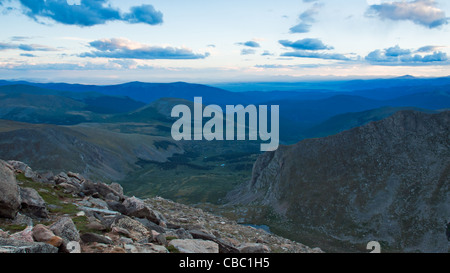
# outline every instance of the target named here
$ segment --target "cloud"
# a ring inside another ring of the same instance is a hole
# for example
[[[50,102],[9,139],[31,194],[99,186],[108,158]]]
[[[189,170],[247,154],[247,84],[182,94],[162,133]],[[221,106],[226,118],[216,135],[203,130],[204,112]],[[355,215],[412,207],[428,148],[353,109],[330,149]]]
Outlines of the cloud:
[[[21,54],[20,55],[20,56],[27,57],[38,57],[36,55],[28,53],[23,53]]]
[[[18,44],[18,49],[25,51],[57,51],[56,49],[46,46],[34,44],[20,44],[19,46]]]
[[[316,22],[315,17],[318,13],[319,9],[322,5],[316,3],[309,9],[299,15],[299,17],[300,23],[290,28],[290,32],[293,33],[305,33],[309,32],[311,28],[313,23]],[[306,2],[316,2],[314,1],[303,1]]]
[[[244,49],[241,51],[241,55],[251,55],[256,53],[256,51],[252,49]]]
[[[22,36],[13,36],[9,39],[11,39],[11,41],[20,42],[30,39],[32,37]]]
[[[260,44],[254,41],[249,41],[242,43],[238,43],[238,45],[241,45],[254,48],[259,48],[260,46]]]
[[[432,52],[431,54],[413,54],[413,51],[406,49],[402,49],[398,46],[386,49],[382,50],[378,49],[371,52],[365,57],[365,60],[373,64],[384,65],[389,65],[393,66],[398,65],[410,65],[408,66],[421,65],[440,64],[444,63],[447,64],[448,58],[447,54],[443,52],[439,51],[430,51],[433,50],[429,46],[420,48],[414,52],[423,52],[427,53]]]
[[[292,48],[298,50],[314,50],[312,51],[319,50],[329,50],[334,48],[332,47],[326,46],[321,40],[317,39],[310,38],[306,38],[306,39],[299,40],[295,42],[292,42],[288,40],[280,40],[279,43],[284,46]]]
[[[263,56],[274,56],[274,54],[267,50],[266,50],[260,55]]]
[[[4,43],[0,43],[0,51],[7,50],[19,50],[31,52],[32,51],[56,51],[58,50],[44,45],[32,44],[24,44]]]
[[[443,47],[441,46],[425,46],[420,48],[415,52],[425,52],[425,53],[429,52],[433,52],[438,50]]]
[[[297,50],[299,51],[289,52],[287,52],[280,55],[286,57],[308,58],[324,59],[329,60],[336,60],[347,61],[351,60],[350,58],[342,54],[334,53],[310,52],[312,51]]]
[[[411,50],[407,49],[402,49],[397,45],[394,47],[392,47],[385,50],[385,55],[391,57],[396,57],[405,55],[409,55],[411,54]]]
[[[134,69],[153,69],[154,67],[146,65],[138,65],[135,61],[131,60],[110,60],[105,63],[94,63],[90,62],[80,63],[81,62],[73,63],[26,63],[26,62],[15,64],[0,64],[0,69],[21,70],[43,70],[41,71],[50,70],[59,70],[74,71],[97,70],[111,70]],[[28,57],[33,57],[31,56],[25,56]]]
[[[191,49],[166,46],[167,47],[151,46],[133,42],[127,39],[120,38],[118,39],[103,39],[94,41],[88,44],[93,48],[97,50],[81,54],[80,57],[101,58],[126,59],[140,59],[144,60],[163,59],[203,59],[209,56],[209,53],[201,54],[194,53]]]
[[[447,24],[448,20],[444,11],[438,8],[436,0],[417,0],[409,2],[405,1],[397,2],[389,2],[370,6],[366,14],[369,16],[377,16],[383,19],[388,19],[398,21],[403,20],[407,20],[429,28],[435,28]]]
[[[12,49],[17,49],[18,47],[19,46],[8,43],[0,43],[0,51]]]
[[[51,19],[59,23],[68,25],[89,26],[104,24],[109,21],[122,21],[130,23],[143,23],[151,25],[161,24],[163,21],[163,14],[159,11],[155,10],[153,6],[149,5],[143,5],[130,8],[130,12],[122,14],[120,10],[110,6],[109,0],[81,0],[79,5],[74,4],[70,4],[65,0],[17,0],[21,3],[23,13],[38,22],[38,18],[44,18]]]

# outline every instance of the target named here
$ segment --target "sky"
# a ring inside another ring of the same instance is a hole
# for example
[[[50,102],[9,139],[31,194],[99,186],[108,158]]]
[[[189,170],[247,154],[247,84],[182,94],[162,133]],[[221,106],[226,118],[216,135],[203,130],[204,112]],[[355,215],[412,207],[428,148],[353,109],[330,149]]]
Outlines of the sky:
[[[159,82],[183,81],[200,83],[286,81],[318,80],[325,79],[391,77],[406,75],[421,77],[450,76],[450,1],[446,0],[294,0],[228,0],[224,1],[182,0],[0,0],[0,79],[97,84],[112,84],[132,81]]]

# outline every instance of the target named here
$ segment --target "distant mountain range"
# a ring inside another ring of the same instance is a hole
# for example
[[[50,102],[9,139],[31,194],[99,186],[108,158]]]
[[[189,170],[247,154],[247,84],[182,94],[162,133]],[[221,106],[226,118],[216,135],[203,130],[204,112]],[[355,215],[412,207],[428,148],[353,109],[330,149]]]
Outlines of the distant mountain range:
[[[322,89],[305,89],[290,91],[280,91],[264,92],[260,91],[232,92],[210,86],[180,82],[174,83],[148,83],[134,82],[118,85],[102,86],[56,83],[39,83],[0,81],[0,118],[22,122],[72,125],[87,122],[107,122],[123,120],[131,121],[139,113],[139,121],[153,120],[153,114],[141,109],[148,103],[158,104],[161,98],[173,98],[191,101],[197,96],[202,96],[204,105],[215,104],[223,107],[227,105],[249,104],[280,105],[280,113],[281,139],[286,143],[294,143],[306,137],[322,136],[325,132],[320,132],[316,135],[310,134],[320,128],[331,131],[320,124],[338,115],[354,113],[388,107],[398,108],[411,107],[427,110],[437,110],[449,108],[450,102],[450,78],[420,79],[406,77],[398,79],[338,82],[315,83],[315,87],[322,87]],[[357,90],[341,90],[345,88],[362,88]],[[355,127],[364,124],[354,123]]]
[[[146,83],[136,82],[107,86],[54,83],[35,83],[23,81],[0,81],[0,153],[3,159],[24,161],[34,169],[55,172],[73,170],[91,179],[120,182],[127,193],[142,197],[161,196],[185,203],[220,205],[232,189],[244,206],[232,211],[231,215],[239,215],[244,211],[249,219],[260,220],[291,238],[298,238],[327,250],[359,250],[367,239],[381,239],[384,246],[394,250],[441,251],[438,214],[448,203],[448,129],[448,110],[450,106],[450,78],[420,79],[407,76],[395,79],[292,83],[246,83],[210,86],[186,83]],[[169,116],[174,105],[183,104],[192,108],[193,98],[201,96],[205,105],[280,105],[280,135],[283,146],[275,153],[261,154],[258,141],[173,141],[170,128],[175,120]],[[429,229],[429,237],[416,235]],[[418,219],[412,218],[408,212],[419,215]],[[376,207],[378,200],[387,206]],[[407,228],[410,224],[416,226],[411,231]]]

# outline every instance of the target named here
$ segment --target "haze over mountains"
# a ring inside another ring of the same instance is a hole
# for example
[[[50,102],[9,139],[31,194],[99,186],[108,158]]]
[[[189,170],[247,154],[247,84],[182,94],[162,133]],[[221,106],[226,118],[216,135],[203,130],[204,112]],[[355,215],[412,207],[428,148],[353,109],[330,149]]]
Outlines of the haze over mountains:
[[[397,163],[388,162],[398,172],[406,172],[408,177],[422,177],[414,169],[428,168],[432,163],[440,180],[448,181],[445,171],[448,166],[448,133],[445,141],[446,124],[435,120],[437,116],[446,118],[446,110],[450,109],[450,78],[420,79],[407,76],[393,79],[286,83],[248,83],[216,85],[212,86],[179,82],[175,83],[148,83],[134,82],[109,86],[101,86],[59,83],[36,83],[21,81],[0,81],[0,151],[3,160],[21,160],[35,169],[54,172],[75,171],[92,179],[120,182],[129,194],[144,197],[161,196],[186,203],[219,205],[223,203],[228,193],[250,181],[254,181],[258,172],[274,175],[273,185],[291,185],[292,192],[300,194],[287,198],[290,204],[282,204],[284,215],[295,222],[301,217],[290,212],[301,206],[296,198],[306,194],[311,200],[323,193],[312,191],[301,192],[295,184],[303,175],[299,171],[309,166],[304,175],[314,180],[314,172],[328,174],[342,157],[348,164],[316,183],[327,183],[340,179],[341,171],[352,170],[357,177],[351,184],[352,191],[360,191],[359,178],[369,180],[366,171],[377,177],[384,177],[384,173],[371,173],[377,171],[371,156],[358,166],[353,160],[368,154],[363,145],[373,137],[381,158],[389,158],[391,150],[385,151],[382,143],[394,148],[400,142],[402,149],[417,149],[423,153],[419,158],[403,158]],[[271,154],[260,154],[258,141],[173,141],[170,132],[174,119],[170,117],[171,108],[178,104],[192,105],[193,97],[202,97],[204,105],[280,105],[280,136],[282,144],[295,145],[280,148],[278,152],[292,164],[290,169],[265,168],[259,164]],[[373,235],[381,235],[392,249],[432,250],[433,241],[419,239],[408,245],[396,244],[397,239],[393,241],[390,233],[375,233],[375,229],[384,225],[384,219],[369,227]],[[336,247],[327,236],[342,239],[348,235],[330,227],[328,234],[322,234],[316,240],[334,250],[354,250],[361,227],[356,230],[348,245]],[[301,215],[310,218],[310,233],[290,234],[302,239],[308,235],[312,240],[316,239],[312,234],[321,229],[321,222],[310,215]],[[427,121],[434,121],[424,126],[433,134],[439,134],[439,146],[425,134],[414,137],[417,133],[414,121],[421,125]],[[400,111],[409,111],[402,118],[408,121],[397,128],[392,127]],[[315,155],[330,145],[328,153],[336,156],[336,162]],[[315,214],[325,207],[315,203],[309,203],[304,209]],[[440,186],[437,203],[447,202],[448,191]],[[430,174],[426,181],[432,187],[438,187]],[[423,198],[424,190],[413,192],[414,198]],[[381,120],[380,126],[366,132],[375,122]],[[334,186],[345,189],[350,187],[343,182]],[[389,186],[388,181],[380,178],[379,185]],[[407,198],[403,195],[392,194],[389,198]],[[342,213],[351,220],[354,215],[347,211]],[[342,208],[326,208],[331,214]],[[368,187],[369,194],[376,195],[375,189]],[[272,216],[257,220],[272,221]],[[425,226],[437,223],[437,217]],[[325,139],[305,140],[319,137],[330,137]],[[347,154],[347,149],[354,150],[355,154]],[[271,221],[275,226],[285,222]],[[287,158],[286,151],[295,151]],[[302,151],[312,152],[303,157]],[[438,169],[433,162],[441,162]],[[273,191],[276,196],[284,191]],[[332,220],[339,226],[341,220]],[[395,227],[404,227],[405,221]],[[426,219],[434,216],[423,214]],[[405,145],[411,140],[413,146]],[[277,207],[278,202],[269,205]],[[423,143],[415,138],[423,138]],[[372,169],[363,171],[368,166]],[[362,224],[355,220],[355,225]]]

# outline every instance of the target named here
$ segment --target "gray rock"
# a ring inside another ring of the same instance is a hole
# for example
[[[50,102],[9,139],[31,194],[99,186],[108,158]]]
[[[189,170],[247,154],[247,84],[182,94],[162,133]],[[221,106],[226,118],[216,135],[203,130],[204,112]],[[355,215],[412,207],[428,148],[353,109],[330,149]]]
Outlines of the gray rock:
[[[103,183],[95,183],[91,181],[87,180],[82,183],[82,187],[81,189],[84,194],[87,195],[93,196],[98,195],[104,199],[110,194],[111,194],[118,197],[120,201],[124,199],[124,198],[123,194],[118,193],[118,192],[109,186]]]
[[[140,241],[147,240],[151,238],[151,234],[147,228],[144,225],[137,221],[129,217],[125,216],[119,216],[114,219],[114,220],[111,226],[111,229],[116,228],[125,230],[129,232],[129,236],[135,241]]]
[[[77,173],[69,172],[68,171],[67,176],[70,178],[74,178],[78,180],[79,182],[80,183],[85,180],[84,177]]]
[[[120,184],[116,183],[113,183],[109,185],[110,188],[114,190],[121,195],[125,194],[124,193],[123,188]]]
[[[74,241],[79,242],[80,240],[80,236],[78,231],[74,223],[70,217],[63,217],[54,223],[49,227],[54,233],[56,235],[64,239],[66,243],[70,241]]]
[[[20,161],[11,160],[7,161],[7,163],[14,168],[13,169],[17,172],[25,173],[25,171],[29,168],[31,168],[28,165]]]
[[[153,244],[147,243],[149,244],[125,244],[124,246],[125,250],[129,253],[168,253],[168,250],[163,246],[161,246]]]
[[[162,214],[149,208],[142,200],[135,197],[131,197],[126,199],[123,203],[126,209],[126,215],[133,217],[148,219],[150,221],[159,225],[160,224],[166,221],[162,215]]]
[[[27,226],[27,228],[20,232],[15,233],[10,236],[9,238],[12,239],[27,242],[34,242],[33,234],[32,229],[33,231],[33,227],[31,226]]]
[[[107,202],[108,208],[111,210],[116,211],[122,214],[126,214],[127,212],[127,210],[125,206],[120,202],[112,200],[108,201]]]
[[[120,200],[119,196],[115,195],[111,193],[108,193],[105,198],[105,200],[110,201],[114,201],[119,202]]]
[[[97,198],[90,197],[88,200],[93,206],[98,208],[107,210],[109,209],[108,205],[104,200]]]
[[[21,202],[19,188],[16,181],[14,173],[11,166],[10,166],[5,162],[0,160],[0,217],[9,218],[13,219],[16,215],[19,210]]]
[[[167,241],[164,234],[162,234],[158,233],[155,237],[154,235],[153,241],[158,243],[160,245],[165,245],[163,246],[167,245]]]
[[[175,231],[176,236],[180,239],[193,239],[193,236],[183,228],[180,228]]]
[[[169,246],[176,248],[179,252],[184,253],[219,253],[219,247],[217,243],[210,241],[201,240],[195,239],[177,239],[170,241]]]
[[[65,193],[74,194],[79,192],[79,188],[78,188],[75,186],[71,184],[64,182],[62,183],[60,183],[59,186],[63,188]]]
[[[0,253],[20,253],[24,254],[28,253],[32,254],[37,253],[35,254],[42,253],[57,253],[59,249],[49,244],[37,242],[31,243],[33,242],[27,242],[19,241],[11,239],[0,239]]]
[[[81,206],[80,209],[81,210],[82,210],[89,213],[89,212],[94,213],[94,212],[97,213],[109,215],[116,215],[120,214],[119,212],[115,211],[113,211],[105,209],[93,208]]]
[[[147,219],[137,218],[134,219],[138,221],[141,223],[149,229],[149,230],[153,230],[158,232],[159,233],[165,233],[166,231],[166,229],[152,222]]]
[[[94,243],[92,242],[107,244],[112,245],[114,244],[112,240],[104,236],[98,234],[92,233],[85,233],[81,235],[81,240],[85,243]]]
[[[241,245],[239,248],[240,253],[270,253],[271,251],[269,247],[263,244],[251,243],[248,243]]]
[[[218,238],[217,238],[213,235],[197,230],[189,230],[189,232],[195,240],[196,239],[200,239],[205,240],[212,241],[218,244],[219,246],[219,253],[239,253],[240,251],[236,248],[230,244]]]
[[[31,217],[46,218],[48,217],[48,213],[45,202],[42,198],[37,191],[31,188],[20,188],[21,206],[21,212]]]

